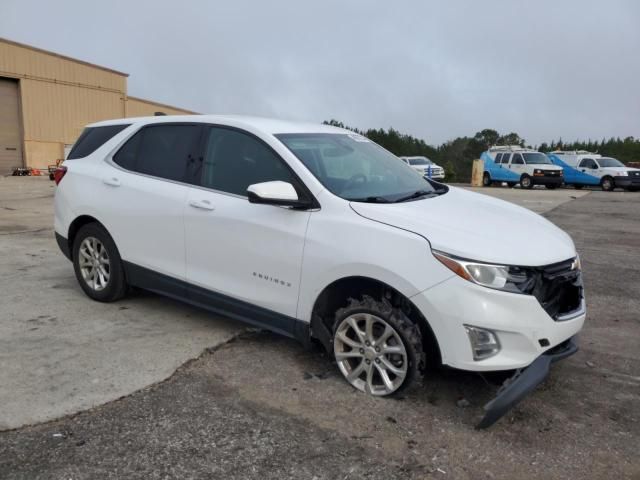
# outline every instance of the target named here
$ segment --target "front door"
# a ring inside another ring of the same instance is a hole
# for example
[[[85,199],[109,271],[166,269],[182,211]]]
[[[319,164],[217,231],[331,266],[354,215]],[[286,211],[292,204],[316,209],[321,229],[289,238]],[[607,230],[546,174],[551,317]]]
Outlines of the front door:
[[[513,153],[511,160],[510,167],[512,174],[517,175],[517,180],[518,182],[523,173],[527,173],[525,164],[522,155],[519,153]]]
[[[284,317],[295,318],[305,235],[311,212],[275,206],[249,203],[246,192],[248,185],[267,181],[280,180],[295,185],[299,182],[284,161],[267,145],[249,133],[235,129],[220,127],[210,127],[205,137],[200,180],[200,185],[190,188],[185,211],[185,221],[187,264],[187,281],[197,287],[193,289],[194,300],[201,303],[222,303],[228,311],[237,310],[254,322],[290,335],[293,325]]]

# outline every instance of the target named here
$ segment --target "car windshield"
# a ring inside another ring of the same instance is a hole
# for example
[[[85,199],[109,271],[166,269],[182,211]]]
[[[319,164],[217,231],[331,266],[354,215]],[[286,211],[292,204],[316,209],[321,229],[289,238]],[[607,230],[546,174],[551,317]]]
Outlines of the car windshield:
[[[601,167],[622,167],[626,166],[623,163],[616,159],[608,157],[604,157],[599,159],[598,160],[598,161]]]
[[[409,164],[413,166],[414,165],[426,165],[433,164],[433,162],[425,157],[419,157],[417,158],[409,158]]]
[[[550,164],[552,163],[547,156],[541,153],[522,153],[526,164]]]
[[[435,190],[430,183],[415,172],[412,168],[384,149],[366,138],[357,134],[323,133],[276,134],[276,136],[312,173],[326,188],[336,195],[347,200],[375,203],[385,203],[424,198],[441,193]]]

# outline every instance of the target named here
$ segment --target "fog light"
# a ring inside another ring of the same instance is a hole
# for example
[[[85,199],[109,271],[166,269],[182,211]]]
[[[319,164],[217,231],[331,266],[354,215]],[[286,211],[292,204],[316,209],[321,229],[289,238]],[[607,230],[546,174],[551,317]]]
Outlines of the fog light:
[[[499,352],[501,347],[496,334],[490,330],[472,326],[464,325],[471,344],[474,360],[482,360],[493,356]]]

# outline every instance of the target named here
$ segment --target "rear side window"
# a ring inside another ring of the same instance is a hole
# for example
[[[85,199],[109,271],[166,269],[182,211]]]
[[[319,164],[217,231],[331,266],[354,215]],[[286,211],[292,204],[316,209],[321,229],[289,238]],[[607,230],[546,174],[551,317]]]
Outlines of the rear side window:
[[[72,148],[67,158],[69,160],[83,158],[91,154],[109,140],[130,125],[128,124],[121,124],[117,125],[85,128],[84,130]]]
[[[510,154],[506,153],[504,153],[501,162],[503,164],[508,164],[509,162]]]
[[[160,125],[146,127],[132,137],[116,154],[113,158],[115,163],[128,170],[166,179],[178,181],[186,181],[188,162],[194,159],[200,137],[201,127],[196,125]]]

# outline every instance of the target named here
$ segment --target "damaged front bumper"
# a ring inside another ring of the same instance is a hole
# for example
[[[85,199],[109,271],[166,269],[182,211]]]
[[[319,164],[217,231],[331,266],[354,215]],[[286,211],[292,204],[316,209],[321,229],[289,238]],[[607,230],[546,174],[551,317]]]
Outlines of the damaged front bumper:
[[[495,398],[484,406],[485,415],[475,428],[482,429],[487,428],[492,425],[545,380],[549,372],[551,364],[574,354],[578,349],[575,336],[548,350],[535,359],[530,365],[525,368],[517,370],[513,376],[506,380],[498,392]]]

